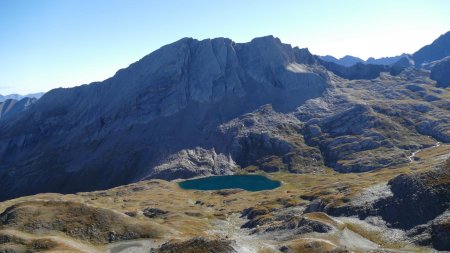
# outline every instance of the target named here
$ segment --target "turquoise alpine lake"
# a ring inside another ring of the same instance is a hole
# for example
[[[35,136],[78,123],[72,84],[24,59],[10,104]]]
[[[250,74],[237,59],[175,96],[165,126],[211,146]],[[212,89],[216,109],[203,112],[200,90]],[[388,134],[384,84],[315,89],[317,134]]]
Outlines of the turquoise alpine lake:
[[[258,175],[226,175],[224,176],[211,176],[202,178],[187,180],[180,182],[179,185],[182,189],[191,190],[214,190],[231,189],[235,189],[239,188],[248,191],[256,191],[269,190],[277,188],[282,184],[278,181],[274,181],[264,176]]]

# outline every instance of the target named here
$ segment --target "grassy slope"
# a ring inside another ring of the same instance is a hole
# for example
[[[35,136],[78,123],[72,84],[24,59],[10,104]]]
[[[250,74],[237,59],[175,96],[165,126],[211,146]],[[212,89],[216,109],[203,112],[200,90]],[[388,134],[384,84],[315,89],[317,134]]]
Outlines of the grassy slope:
[[[418,161],[394,167],[376,170],[371,172],[342,174],[326,169],[324,174],[291,174],[282,172],[269,174],[269,177],[283,181],[282,187],[271,191],[256,192],[236,191],[226,195],[211,191],[190,191],[180,189],[176,182],[170,182],[159,180],[144,181],[103,191],[90,192],[67,195],[55,194],[41,194],[11,200],[0,203],[0,212],[15,204],[25,205],[39,201],[68,201],[85,204],[91,207],[111,209],[120,213],[130,212],[136,214],[135,218],[125,219],[131,222],[146,221],[150,220],[141,213],[144,208],[158,208],[169,212],[166,218],[156,218],[151,221],[167,229],[158,239],[162,242],[172,238],[190,238],[194,236],[209,236],[204,232],[212,228],[213,221],[217,219],[226,219],[228,215],[242,210],[249,207],[255,207],[273,209],[306,204],[305,195],[314,198],[321,198],[332,204],[337,206],[344,203],[353,196],[369,186],[384,182],[402,173],[408,173],[416,171],[425,171],[441,163],[450,152],[450,146],[446,145],[424,149],[417,154]],[[4,234],[13,231],[20,233],[17,237],[32,236],[38,239],[46,239],[50,236],[61,237],[61,241],[49,239],[58,247],[64,248],[76,246],[64,244],[64,240],[74,240],[81,243],[87,247],[103,249],[104,246],[75,238],[71,238],[57,231],[47,230],[40,230],[38,234],[32,235],[19,226],[13,228],[0,226],[0,232]],[[354,225],[349,224],[348,228],[382,245],[382,239]],[[58,212],[58,217],[61,221],[70,220],[72,217],[64,217],[64,212]],[[32,247],[32,241],[22,242],[27,247]],[[26,217],[31,220],[36,217]],[[390,247],[395,245],[384,244]]]

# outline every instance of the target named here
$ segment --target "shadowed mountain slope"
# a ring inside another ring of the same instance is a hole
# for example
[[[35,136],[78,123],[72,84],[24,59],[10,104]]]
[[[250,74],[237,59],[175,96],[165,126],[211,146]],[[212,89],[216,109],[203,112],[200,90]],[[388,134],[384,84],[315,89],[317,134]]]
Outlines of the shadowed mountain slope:
[[[276,38],[269,36],[255,39],[248,43],[238,44],[223,38],[199,41],[186,38],[161,48],[118,72],[115,76],[104,81],[67,89],[56,89],[47,93],[29,110],[8,121],[0,123],[0,185],[1,199],[47,191],[69,192],[105,188],[137,180],[151,174],[154,168],[172,154],[187,148],[203,146],[212,154],[214,146],[208,139],[217,126],[235,117],[252,111],[265,104],[272,104],[276,110],[284,112],[291,111],[308,99],[321,96],[327,86],[328,73],[306,49],[293,48],[289,45],[283,44]]]
[[[450,55],[450,32],[447,32],[435,40],[429,45],[423,47],[412,55],[415,62],[416,66],[421,66],[422,64],[432,62],[443,58]]]

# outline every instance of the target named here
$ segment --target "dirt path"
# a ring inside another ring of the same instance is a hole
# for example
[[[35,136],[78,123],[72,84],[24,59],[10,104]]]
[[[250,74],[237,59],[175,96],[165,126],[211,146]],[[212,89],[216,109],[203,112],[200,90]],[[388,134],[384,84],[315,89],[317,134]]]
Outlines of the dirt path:
[[[422,151],[423,150],[425,149],[419,149],[415,151],[409,156],[408,155],[408,160],[409,158],[410,162],[414,162],[416,160],[414,159],[417,154],[418,153]],[[442,144],[439,142],[435,142],[437,143],[433,146],[427,148],[436,148],[440,146]]]

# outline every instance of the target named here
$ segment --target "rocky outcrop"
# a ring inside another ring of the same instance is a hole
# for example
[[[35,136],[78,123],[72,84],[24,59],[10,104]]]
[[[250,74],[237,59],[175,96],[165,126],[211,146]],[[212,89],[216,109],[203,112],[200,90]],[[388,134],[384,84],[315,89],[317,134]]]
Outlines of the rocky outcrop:
[[[400,58],[396,61],[391,64],[391,68],[390,73],[393,75],[398,75],[405,69],[409,67],[413,67],[414,65],[414,60],[408,55],[406,55]]]
[[[227,157],[222,154],[217,154],[214,149],[208,150],[200,148],[196,148],[192,150],[183,150],[175,154],[170,156],[158,166],[154,167],[153,171],[148,176],[148,178],[157,178],[169,180],[179,178],[190,178],[195,176],[224,175],[232,174],[234,170],[238,167],[231,157]]]
[[[312,101],[299,109],[298,118],[306,120],[305,137],[307,143],[318,146],[321,150],[327,164],[332,167],[341,172],[367,171],[376,168],[389,166],[401,163],[407,162],[407,158],[402,150],[397,147],[397,142],[406,138],[397,131],[403,127],[387,118],[375,112],[369,105],[359,104],[354,104],[332,98],[335,104],[333,106],[331,100],[325,103]],[[328,114],[327,110],[331,110],[335,113]],[[341,108],[333,109],[332,106]],[[324,108],[323,112],[320,107]],[[370,155],[366,154],[368,151]]]
[[[441,60],[432,67],[431,70],[430,78],[436,81],[438,87],[441,87],[445,88],[450,86],[450,57],[447,57],[442,60]]]
[[[293,172],[305,172],[316,171],[323,163],[320,151],[316,148],[306,145],[301,130],[304,124],[292,115],[280,113],[276,112],[270,105],[266,105],[254,112],[246,114],[218,127],[217,136],[217,143],[223,143],[222,148],[225,152],[230,153],[236,162],[242,167],[254,165],[267,172],[273,172],[282,170]]]
[[[317,233],[327,233],[333,230],[333,227],[323,222],[316,220],[309,219],[304,217],[298,218],[300,217],[290,217],[292,218],[282,220],[281,223],[275,224],[266,229],[266,232],[276,231],[283,230],[293,230],[292,232],[296,234]]]
[[[431,238],[433,247],[438,250],[450,250],[450,210],[437,217],[432,221],[431,228]]]
[[[252,230],[252,233],[257,233],[284,232],[288,230],[290,235],[291,234],[322,233],[327,233],[333,230],[333,225],[326,222],[331,220],[326,214],[320,213],[310,213],[306,215],[307,211],[303,212],[303,208],[294,207],[290,209],[288,208],[279,210],[277,209],[272,210],[262,207],[254,207],[243,210],[242,215],[249,220],[240,227],[243,228],[247,228]]]
[[[165,218],[169,212],[165,210],[163,210],[156,208],[147,208],[143,210],[143,215],[149,218]]]
[[[227,240],[215,239],[211,239],[199,237],[197,237],[184,241],[170,241],[162,245],[157,249],[153,249],[149,252],[154,253],[176,253],[180,252],[189,253],[232,253],[236,252],[232,246],[232,241]]]
[[[447,164],[447,167],[437,169],[424,173],[414,173],[406,175],[400,175],[390,181],[388,181],[394,196],[379,201],[375,206],[379,215],[393,226],[405,229],[409,229],[417,225],[424,224],[432,220],[442,213],[450,207],[450,169]],[[407,213],[402,210],[409,210]]]
[[[375,225],[380,229],[393,229],[404,234],[404,238],[418,245],[425,246],[430,246],[438,250],[450,250],[449,240],[450,226],[450,197],[450,160],[441,167],[425,172],[405,174],[395,177],[386,184],[378,184],[365,189],[357,195],[346,201],[339,203],[325,199],[316,199],[310,202],[306,207],[302,215],[304,215],[316,212],[324,212],[332,216],[359,217],[359,219],[370,224]]]
[[[426,172],[404,174],[400,175],[390,180],[387,185],[376,185],[367,189],[359,195],[354,197],[352,201],[338,207],[330,205],[319,199],[312,201],[307,207],[305,212],[313,212],[322,211],[334,216],[349,216],[356,215],[363,219],[369,216],[380,216],[392,227],[407,230],[415,228],[417,231],[410,231],[412,234],[417,233],[422,229],[416,226],[426,225],[427,228],[430,222],[450,208],[450,160],[440,167]]]

